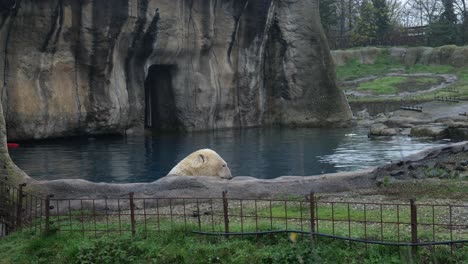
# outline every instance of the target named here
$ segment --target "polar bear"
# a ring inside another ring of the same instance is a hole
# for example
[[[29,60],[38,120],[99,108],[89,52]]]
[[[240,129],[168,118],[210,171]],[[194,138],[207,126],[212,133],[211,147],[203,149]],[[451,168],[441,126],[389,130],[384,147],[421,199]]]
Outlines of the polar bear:
[[[214,151],[210,149],[202,149],[194,152],[178,163],[168,174],[168,176],[212,176],[219,177],[225,179],[231,179],[232,177],[230,170],[225,161]]]

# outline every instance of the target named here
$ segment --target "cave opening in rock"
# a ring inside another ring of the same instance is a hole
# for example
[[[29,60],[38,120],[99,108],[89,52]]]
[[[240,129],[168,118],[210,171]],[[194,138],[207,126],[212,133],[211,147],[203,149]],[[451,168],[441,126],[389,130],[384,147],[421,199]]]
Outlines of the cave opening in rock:
[[[152,65],[148,70],[148,74],[145,83],[145,127],[149,129],[164,131],[168,131],[179,130],[179,120],[177,115],[173,85],[173,76],[176,70],[176,65]]]

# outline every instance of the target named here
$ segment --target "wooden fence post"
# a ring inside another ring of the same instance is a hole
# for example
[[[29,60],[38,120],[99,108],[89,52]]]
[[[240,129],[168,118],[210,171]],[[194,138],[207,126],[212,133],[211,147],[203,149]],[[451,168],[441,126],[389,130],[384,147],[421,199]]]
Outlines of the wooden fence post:
[[[316,248],[316,243],[314,234],[315,232],[315,196],[314,192],[311,192],[309,197],[310,207],[310,237],[312,250],[312,254],[314,262],[318,260],[318,258]]]
[[[229,219],[228,204],[227,191],[223,191],[222,193],[223,201],[223,206],[224,220],[225,228],[226,238],[229,238]]]
[[[50,198],[55,197],[53,196],[55,195],[51,194],[47,196],[45,202],[45,218],[46,216],[45,224],[45,233],[48,234],[49,234],[50,230],[50,210],[54,208],[50,206]]]
[[[134,237],[136,233],[136,229],[135,214],[134,196],[134,194],[132,191],[130,194],[129,192],[130,204],[130,210],[131,224],[131,228],[132,236]]]
[[[415,203],[415,199],[410,199],[410,203],[411,223],[411,239],[412,243],[418,243],[418,233],[417,214],[417,208]],[[416,254],[417,252],[417,246],[413,244],[412,249],[413,254]]]
[[[311,192],[309,197],[310,207],[310,223],[311,239],[314,239],[314,235],[313,234],[315,231],[315,196],[314,192]]]
[[[17,192],[18,198],[17,196],[16,215],[16,223],[15,230],[21,229],[22,228],[22,224],[23,204],[23,198],[24,194],[23,189],[26,185],[26,183],[22,183],[24,184],[19,184],[18,193]]]

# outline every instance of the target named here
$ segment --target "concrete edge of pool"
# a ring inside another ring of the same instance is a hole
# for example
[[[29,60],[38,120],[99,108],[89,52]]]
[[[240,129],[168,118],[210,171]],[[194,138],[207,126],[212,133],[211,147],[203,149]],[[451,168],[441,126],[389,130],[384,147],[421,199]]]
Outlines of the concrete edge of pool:
[[[36,190],[40,190],[41,194],[54,194],[55,198],[62,199],[91,199],[128,197],[129,192],[134,192],[136,197],[142,198],[159,197],[198,198],[220,198],[223,191],[228,191],[231,198],[250,198],[254,199],[267,198],[284,195],[304,195],[312,192],[338,192],[375,187],[378,182],[384,177],[391,176],[397,179],[411,179],[415,164],[421,164],[429,160],[435,160],[443,155],[448,156],[468,151],[468,141],[431,148],[383,166],[358,171],[327,174],[312,176],[285,176],[268,180],[242,176],[228,181],[213,177],[168,176],[151,183],[132,183],[124,184],[98,183],[74,179],[66,180],[37,181],[24,174],[22,179]]]

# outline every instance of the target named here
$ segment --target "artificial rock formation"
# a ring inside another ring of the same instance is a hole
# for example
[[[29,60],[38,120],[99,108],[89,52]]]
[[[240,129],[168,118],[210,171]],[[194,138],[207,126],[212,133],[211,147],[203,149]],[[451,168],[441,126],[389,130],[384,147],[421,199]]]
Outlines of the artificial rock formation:
[[[334,67],[319,20],[317,0],[115,0],[111,1],[43,0],[3,0],[0,6],[0,79],[3,105],[9,139],[17,140],[92,134],[123,133],[142,130],[145,126],[163,130],[197,130],[268,125],[289,125],[312,126],[342,125],[351,119],[351,112],[341,91],[335,85]]]

